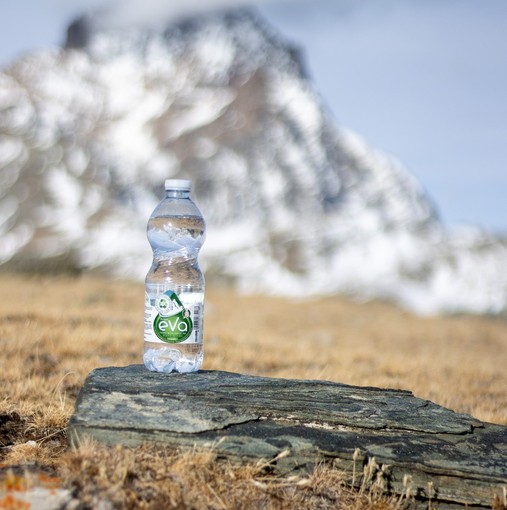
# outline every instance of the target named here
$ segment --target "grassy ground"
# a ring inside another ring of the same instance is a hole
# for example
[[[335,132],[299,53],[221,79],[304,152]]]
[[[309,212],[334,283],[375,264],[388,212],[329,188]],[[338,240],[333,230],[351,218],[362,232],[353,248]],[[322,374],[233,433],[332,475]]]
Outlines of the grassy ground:
[[[84,277],[32,277],[0,273],[0,343],[3,353],[0,364],[0,490],[20,465],[56,476],[60,484],[73,490],[75,508],[112,508],[165,508],[394,508],[404,503],[386,499],[371,491],[360,494],[348,490],[340,474],[324,466],[306,478],[277,479],[269,475],[269,465],[236,466],[216,461],[213,452],[176,452],[155,447],[109,449],[91,443],[74,452],[67,451],[65,430],[78,393],[89,371],[99,366],[124,365],[141,362],[143,287],[139,284]],[[359,304],[337,297],[302,301],[254,296],[238,296],[227,290],[209,289],[207,293],[205,327],[205,368],[289,378],[317,378],[353,384],[409,389],[418,395],[460,412],[467,412],[484,421],[507,424],[507,322],[503,319],[462,316],[419,318],[386,303]]]

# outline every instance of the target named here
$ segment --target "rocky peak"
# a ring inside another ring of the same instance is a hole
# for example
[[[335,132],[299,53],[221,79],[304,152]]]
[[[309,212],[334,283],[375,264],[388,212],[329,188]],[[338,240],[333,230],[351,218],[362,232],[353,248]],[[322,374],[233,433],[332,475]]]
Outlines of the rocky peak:
[[[163,180],[168,177],[192,178],[196,197],[210,229],[201,257],[209,280],[225,279],[244,290],[292,295],[345,292],[365,297],[388,297],[420,311],[450,310],[499,311],[507,306],[506,245],[485,235],[456,236],[445,231],[427,194],[398,161],[372,148],[357,135],[337,128],[303,70],[299,53],[256,14],[248,10],[216,12],[158,27],[110,25],[98,15],[79,18],[69,27],[65,47],[59,52],[40,52],[25,58],[0,74],[0,175],[2,180],[0,198],[0,262],[26,267],[54,265],[89,270],[99,269],[124,277],[144,277],[152,256],[145,236],[146,220],[162,194]]]

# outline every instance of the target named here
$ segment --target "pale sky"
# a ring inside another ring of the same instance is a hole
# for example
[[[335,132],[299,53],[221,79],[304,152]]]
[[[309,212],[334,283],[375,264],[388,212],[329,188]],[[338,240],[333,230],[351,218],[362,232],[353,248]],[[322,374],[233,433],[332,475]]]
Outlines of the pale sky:
[[[507,29],[507,2],[503,0],[365,0],[326,0],[270,1],[259,2],[260,10],[286,37],[302,47],[306,55],[307,67],[317,89],[332,112],[338,124],[355,130],[372,145],[397,157],[421,182],[433,199],[447,224],[473,223],[507,235]],[[85,2],[62,0],[0,0],[0,65],[5,65],[21,53],[59,43],[63,40],[67,23]],[[173,5],[199,5],[201,0],[171,1]],[[239,0],[216,0],[220,4],[247,3]]]

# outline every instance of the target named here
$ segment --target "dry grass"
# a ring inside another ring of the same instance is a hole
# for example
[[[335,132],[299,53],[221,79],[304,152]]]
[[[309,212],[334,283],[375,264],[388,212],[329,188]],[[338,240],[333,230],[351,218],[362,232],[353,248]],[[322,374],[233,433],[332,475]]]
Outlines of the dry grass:
[[[317,468],[314,473],[305,477],[297,476],[280,479],[269,474],[269,463],[261,462],[241,466],[218,460],[213,451],[203,452],[174,452],[167,448],[148,446],[132,449],[120,447],[108,448],[92,444],[78,451],[66,455],[61,470],[64,482],[82,494],[81,502],[92,508],[97,508],[102,500],[110,501],[118,508],[178,508],[255,509],[283,509],[306,508],[331,509],[374,508],[378,509],[400,507],[404,504],[404,498],[386,498],[372,490],[359,494],[347,488],[341,473],[327,468]]]
[[[0,341],[4,352],[0,362],[0,459],[4,466],[36,464],[54,469],[65,485],[72,488],[82,508],[96,508],[108,501],[116,508],[391,508],[402,506],[403,502],[383,498],[369,491],[363,494],[349,492],[340,474],[324,466],[307,478],[278,479],[269,474],[269,465],[232,466],[225,462],[217,462],[213,452],[176,452],[161,448],[113,449],[88,444],[76,452],[66,452],[65,429],[83,380],[93,367],[141,363],[143,285],[88,277],[30,277],[3,273],[0,277]],[[457,411],[470,413],[482,420],[507,424],[507,321],[500,319],[462,316],[419,318],[386,303],[357,304],[342,298],[316,299],[304,302],[255,296],[239,296],[225,290],[211,289],[207,292],[205,331],[205,368],[289,378],[318,378],[360,385],[403,388]]]

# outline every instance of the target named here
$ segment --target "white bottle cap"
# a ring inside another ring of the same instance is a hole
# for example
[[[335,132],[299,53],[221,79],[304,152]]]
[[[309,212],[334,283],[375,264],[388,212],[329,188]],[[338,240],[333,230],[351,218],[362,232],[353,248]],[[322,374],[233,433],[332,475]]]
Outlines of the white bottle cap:
[[[173,190],[190,191],[192,186],[192,182],[190,180],[182,179],[166,179],[165,182],[165,189],[166,191]]]

